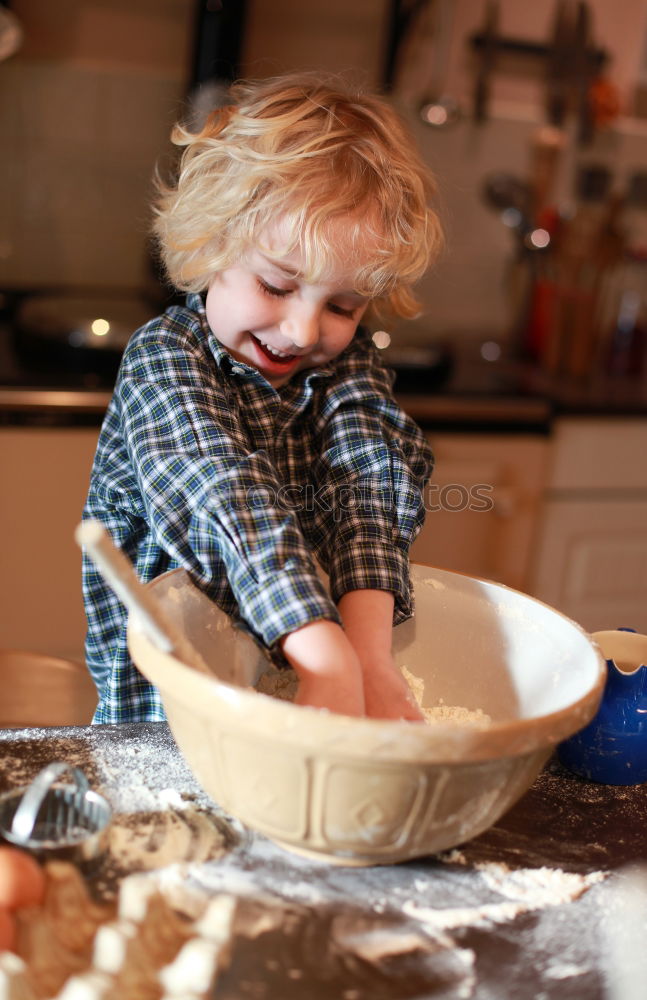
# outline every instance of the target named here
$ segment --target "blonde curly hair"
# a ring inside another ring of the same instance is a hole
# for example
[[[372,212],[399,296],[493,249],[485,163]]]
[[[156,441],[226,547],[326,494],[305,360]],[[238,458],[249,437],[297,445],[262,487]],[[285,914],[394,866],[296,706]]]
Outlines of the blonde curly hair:
[[[157,178],[158,195],[153,229],[168,276],[177,288],[188,291],[205,291],[215,274],[238,262],[252,246],[277,259],[300,249],[304,263],[304,280],[317,282],[334,268],[342,253],[356,264],[355,291],[369,298],[377,311],[412,317],[420,310],[411,286],[424,274],[442,245],[442,227],[434,209],[435,183],[399,116],[385,100],[309,74],[234,84],[231,90],[232,105],[212,111],[199,133],[177,124],[171,140],[183,150],[175,179],[169,184]],[[263,245],[270,228],[280,221],[281,244]],[[345,247],[340,251],[337,221],[347,220]]]

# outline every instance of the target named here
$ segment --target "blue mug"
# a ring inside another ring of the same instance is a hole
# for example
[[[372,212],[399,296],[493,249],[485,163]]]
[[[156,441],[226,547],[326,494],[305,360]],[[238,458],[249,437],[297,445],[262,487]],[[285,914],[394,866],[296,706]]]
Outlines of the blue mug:
[[[598,644],[607,663],[607,680],[598,712],[588,725],[558,746],[558,758],[567,769],[591,781],[613,785],[629,785],[647,782],[647,637],[627,628],[592,633],[592,639]]]

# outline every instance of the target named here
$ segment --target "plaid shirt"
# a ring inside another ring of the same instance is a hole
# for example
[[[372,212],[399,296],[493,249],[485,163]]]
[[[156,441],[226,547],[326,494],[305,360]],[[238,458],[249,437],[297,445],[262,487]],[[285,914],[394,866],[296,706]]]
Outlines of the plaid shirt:
[[[432,456],[420,430],[398,407],[391,392],[392,377],[379,361],[368,332],[360,327],[351,345],[330,365],[300,373],[277,391],[256,370],[232,358],[211,333],[200,295],[188,295],[186,307],[174,306],[135,333],[128,344],[99,439],[84,516],[98,518],[134,564],[139,578],[145,582],[177,566],[187,570],[195,584],[271,649],[285,635],[319,618],[340,621],[335,603],[346,591],[366,588],[387,590],[395,594],[395,624],[412,615],[408,550],[424,518],[422,490],[431,470]],[[126,610],[85,556],[83,584],[88,626],[86,658],[100,694],[95,723],[165,719],[159,694],[133,666],[126,647]],[[318,577],[315,558],[330,576],[330,596]]]

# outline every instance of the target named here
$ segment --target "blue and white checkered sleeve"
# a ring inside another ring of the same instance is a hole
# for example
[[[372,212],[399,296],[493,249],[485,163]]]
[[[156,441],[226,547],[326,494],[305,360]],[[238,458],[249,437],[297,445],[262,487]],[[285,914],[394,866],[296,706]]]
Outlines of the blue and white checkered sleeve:
[[[322,414],[321,448],[316,472],[321,491],[325,490],[328,501],[318,513],[318,530],[324,545],[333,598],[337,600],[347,591],[357,589],[378,589],[393,592],[395,599],[394,623],[405,620],[414,612],[409,570],[409,550],[424,520],[424,487],[431,473],[434,458],[420,429],[400,408],[392,395],[390,374],[372,354],[372,347],[350,354],[340,367],[339,376],[327,398],[327,411]]]
[[[130,348],[118,384],[119,405],[131,461],[146,508],[146,516],[159,545],[205,589],[213,587],[215,567],[224,568],[243,620],[268,647],[286,634],[320,617],[340,621],[335,607],[317,575],[311,552],[304,539],[296,515],[273,501],[281,489],[267,452],[246,449],[228,401],[202,356],[185,345],[162,339]]]

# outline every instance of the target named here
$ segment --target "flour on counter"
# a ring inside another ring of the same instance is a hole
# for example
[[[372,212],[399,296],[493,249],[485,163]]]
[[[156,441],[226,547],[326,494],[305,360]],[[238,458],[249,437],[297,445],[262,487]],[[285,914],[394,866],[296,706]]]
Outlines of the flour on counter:
[[[109,852],[117,868],[129,871],[147,871],[162,868],[172,863],[183,862],[199,863],[218,856],[225,850],[224,837],[208,816],[195,809],[185,809],[180,811],[168,810],[153,812],[122,813],[115,816],[109,832]]]
[[[482,904],[477,907],[443,908],[432,908],[420,906],[412,901],[404,903],[402,907],[403,912],[425,925],[435,932],[450,931],[465,927],[484,927],[511,922],[521,914],[532,908],[523,904],[510,902]]]
[[[590,969],[584,965],[577,965],[573,963],[559,963],[551,965],[546,968],[544,973],[547,978],[555,980],[560,980],[574,978],[586,974]]]
[[[607,877],[607,873],[599,871],[584,875],[546,867],[514,869],[503,863],[495,862],[477,862],[471,866],[481,874],[488,888],[507,898],[506,902],[495,902],[457,908],[428,908],[412,901],[405,902],[402,910],[437,932],[450,931],[466,926],[488,926],[508,923],[522,914],[573,902],[594,885],[601,882]],[[460,851],[452,851],[443,860],[461,864],[469,864]]]
[[[405,927],[396,929],[387,927],[383,929],[372,928],[368,931],[355,928],[351,925],[345,932],[336,931],[334,919],[332,929],[333,936],[349,951],[368,962],[375,962],[386,958],[428,950],[430,944],[428,936],[415,929]]]
[[[30,742],[31,755],[6,754],[3,763],[11,768],[12,781],[17,786],[28,786],[43,765],[53,759],[65,761],[82,769],[91,787],[107,799],[113,809],[106,854],[95,877],[97,892],[110,896],[118,879],[135,872],[150,872],[174,864],[197,864],[221,858],[241,837],[239,824],[224,815],[199,785],[181,755],[170,752],[168,734],[155,724],[143,724],[130,739],[115,740],[113,726],[93,727],[93,752],[84,751],[83,731],[53,739],[44,729],[42,741]]]
[[[474,868],[481,872],[488,886],[506,897],[530,903],[533,910],[540,907],[558,905],[570,902],[582,895],[590,886],[602,881],[607,875],[602,872],[594,872],[584,875],[546,867],[535,869],[524,868],[512,869],[506,864],[495,862],[474,863]]]

